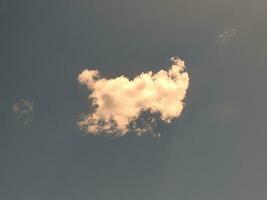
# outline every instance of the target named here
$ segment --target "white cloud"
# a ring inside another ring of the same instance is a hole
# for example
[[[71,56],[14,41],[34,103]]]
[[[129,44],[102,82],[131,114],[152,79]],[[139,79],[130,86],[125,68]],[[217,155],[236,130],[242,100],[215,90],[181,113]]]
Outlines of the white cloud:
[[[90,113],[82,115],[82,119],[78,123],[80,127],[84,129],[89,133],[95,134],[116,135],[120,136],[125,134],[130,131],[134,131],[140,134],[151,132],[156,123],[156,118],[152,115],[159,115],[160,120],[167,123],[170,123],[172,119],[180,116],[184,106],[184,100],[189,83],[189,78],[188,73],[184,71],[185,67],[185,62],[178,58],[174,57],[171,59],[172,63],[169,71],[161,70],[154,74],[150,71],[145,73],[143,72],[132,80],[122,75],[111,79],[102,78],[97,70],[84,70],[78,77],[79,83],[87,85],[87,87],[91,92],[89,99],[92,100],[94,111]],[[142,122],[142,126],[137,122],[145,111],[151,116],[145,118]]]

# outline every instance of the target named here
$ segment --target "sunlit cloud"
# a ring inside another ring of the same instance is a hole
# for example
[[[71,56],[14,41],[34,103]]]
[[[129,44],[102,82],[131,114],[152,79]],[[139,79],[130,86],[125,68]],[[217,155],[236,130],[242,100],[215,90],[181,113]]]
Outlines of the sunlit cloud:
[[[181,114],[185,105],[184,100],[189,84],[189,77],[187,72],[185,72],[185,64],[183,60],[175,57],[171,58],[172,63],[169,70],[161,70],[156,73],[151,72],[143,72],[131,80],[123,75],[111,79],[103,78],[97,70],[85,70],[79,74],[78,79],[79,83],[86,85],[90,92],[89,98],[90,106],[94,110],[91,112],[82,114],[82,118],[78,123],[81,128],[86,130],[89,133],[97,135],[106,135],[121,136],[131,132],[135,132],[139,135],[146,133],[150,133],[155,134],[153,130],[156,126],[158,120],[166,123],[170,123],[175,118],[179,117]]]
[[[230,28],[232,29],[229,29],[225,31],[217,36],[216,44],[224,46],[222,45],[224,45],[228,44],[232,39],[236,37],[237,32],[235,28]]]
[[[34,111],[34,103],[27,100],[23,98],[20,98],[17,102],[12,105],[12,110],[15,115],[16,119],[22,122],[23,125],[26,126],[30,125],[32,121],[32,115]]]

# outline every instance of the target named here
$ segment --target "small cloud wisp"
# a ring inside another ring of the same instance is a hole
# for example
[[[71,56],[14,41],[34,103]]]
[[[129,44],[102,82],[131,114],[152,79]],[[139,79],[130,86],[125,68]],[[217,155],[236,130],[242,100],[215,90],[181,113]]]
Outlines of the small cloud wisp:
[[[229,29],[222,33],[218,35],[217,39],[216,44],[224,46],[225,45],[236,36],[237,32],[235,28],[230,28],[232,29]]]
[[[104,135],[121,136],[126,134],[131,131],[135,132],[139,135],[149,132],[152,133],[158,119],[166,123],[170,123],[175,118],[180,116],[184,107],[184,100],[189,84],[189,77],[187,72],[185,72],[185,65],[184,61],[176,57],[171,58],[172,63],[168,71],[161,70],[156,73],[151,71],[142,73],[131,80],[124,76],[115,77],[110,79],[102,78],[98,70],[84,70],[78,77],[78,82],[81,84],[85,84],[91,93],[89,97],[89,101],[92,102],[93,112],[82,114],[82,118],[78,123],[81,128],[86,130],[86,132],[97,135]],[[138,122],[142,121],[143,126],[140,127]],[[145,112],[147,117],[142,117]]]
[[[12,110],[15,115],[17,120],[19,120],[24,124],[22,125],[27,126],[31,124],[32,119],[32,115],[34,111],[34,103],[27,100],[23,98],[20,98],[20,100],[13,104],[12,109]]]

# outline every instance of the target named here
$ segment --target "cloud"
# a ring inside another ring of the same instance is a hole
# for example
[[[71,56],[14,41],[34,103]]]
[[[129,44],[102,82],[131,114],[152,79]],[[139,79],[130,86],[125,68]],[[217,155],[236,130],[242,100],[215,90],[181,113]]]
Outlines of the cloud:
[[[225,31],[217,36],[216,44],[224,46],[222,45],[225,45],[235,37],[236,37],[237,32],[235,28],[230,28],[232,29],[229,29]]]
[[[22,98],[19,98],[21,99],[12,105],[12,110],[16,117],[16,119],[22,122],[24,126],[27,126],[31,124],[32,119],[32,115],[34,111],[34,103]]]
[[[150,71],[145,73],[143,72],[132,80],[122,75],[111,79],[102,78],[98,70],[85,70],[79,74],[78,78],[79,84],[85,84],[91,93],[89,97],[93,111],[89,113],[82,114],[82,118],[78,123],[80,127],[84,129],[89,133],[97,135],[101,134],[117,136],[121,136],[133,131],[140,135],[149,132],[154,134],[153,130],[158,120],[166,123],[170,123],[175,118],[180,116],[184,107],[184,100],[189,83],[189,78],[188,73],[184,71],[185,67],[185,62],[178,58],[174,57],[170,59],[172,62],[169,71],[161,70],[156,73]]]

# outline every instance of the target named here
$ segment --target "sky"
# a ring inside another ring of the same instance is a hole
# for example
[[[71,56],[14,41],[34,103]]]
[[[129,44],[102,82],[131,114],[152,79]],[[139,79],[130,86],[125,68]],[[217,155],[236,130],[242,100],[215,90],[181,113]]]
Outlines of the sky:
[[[266,10],[267,4],[266,0],[202,0],[198,1],[186,0],[144,0],[140,1],[118,0],[63,0],[23,0],[0,0],[0,179],[0,199],[38,200],[81,200],[85,199],[102,200],[178,200],[265,200],[267,195],[267,162],[265,153],[267,149],[266,122],[266,83],[267,39]],[[165,70],[169,71],[170,59],[173,55],[184,59],[190,82],[185,99],[185,106],[181,115],[170,123],[158,123],[157,130],[162,134],[158,139],[148,134],[140,136],[132,132],[122,137],[108,137],[90,134],[80,129],[77,123],[82,113],[91,109],[88,101],[89,91],[76,80],[82,71],[88,69],[98,70],[102,76],[109,79],[123,75],[131,80],[142,72]],[[13,109],[17,105],[25,105],[20,109]]]

